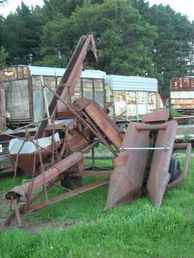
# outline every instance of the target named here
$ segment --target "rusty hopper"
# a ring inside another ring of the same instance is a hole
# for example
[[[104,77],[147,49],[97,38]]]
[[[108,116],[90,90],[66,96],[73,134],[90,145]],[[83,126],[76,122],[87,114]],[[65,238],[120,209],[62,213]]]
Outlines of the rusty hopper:
[[[110,183],[107,201],[106,208],[111,208],[120,203],[126,202],[130,202],[135,198],[140,195],[144,189],[144,185],[147,185],[147,189],[148,195],[152,202],[156,207],[160,206],[170,178],[169,170],[170,162],[174,146],[176,134],[177,124],[175,120],[160,124],[153,124],[133,123],[129,125],[128,129],[123,142],[121,146],[119,155],[114,161],[114,170],[110,179]],[[153,151],[153,155],[148,155],[150,151]]]
[[[163,146],[167,146],[166,150],[161,151],[159,150],[155,150],[153,156],[152,160],[151,167],[147,184],[147,189],[148,195],[154,206],[159,207],[160,207],[165,191],[169,182],[170,176],[168,172],[171,158],[174,146],[175,138],[176,138],[177,122],[175,121],[171,121],[164,124],[164,126],[167,128],[163,129],[159,129],[158,133],[155,146],[158,147]]]
[[[114,168],[110,181],[109,188],[107,203],[106,208],[111,208],[115,206],[120,203],[132,201],[133,199],[141,194],[141,190],[145,175],[145,171],[148,154],[148,150],[143,150],[139,149],[135,150],[131,149],[124,149],[130,147],[149,147],[149,131],[139,131],[137,127],[138,123],[131,123],[129,125],[121,147],[121,150],[117,158],[115,158],[113,162]]]

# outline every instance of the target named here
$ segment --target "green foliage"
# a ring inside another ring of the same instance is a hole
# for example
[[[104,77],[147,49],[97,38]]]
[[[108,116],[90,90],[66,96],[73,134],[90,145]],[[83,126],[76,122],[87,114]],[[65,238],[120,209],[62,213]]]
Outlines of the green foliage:
[[[136,6],[140,12],[150,24],[155,26],[157,29],[158,36],[154,43],[153,54],[153,61],[154,65],[155,75],[160,81],[161,93],[164,95],[169,96],[169,88],[170,80],[175,77],[182,76],[186,75],[188,69],[187,64],[191,51],[191,43],[193,40],[193,25],[189,22],[187,18],[179,13],[177,13],[168,6],[159,5],[155,5],[149,8],[148,4],[141,0],[134,0]]]
[[[171,108],[170,113],[170,115],[172,118],[177,117],[181,115],[182,114],[175,109]]]
[[[73,46],[82,34],[93,33],[95,37],[97,45],[97,49],[99,49],[99,68],[110,73],[116,73],[136,75],[144,75],[151,72],[152,68],[152,56],[150,48],[153,44],[153,39],[156,37],[155,28],[151,26],[141,19],[139,12],[130,5],[128,1],[114,1],[107,1],[102,4],[85,4],[74,12],[69,19],[63,18],[49,22],[44,26],[43,37],[44,46],[48,51],[53,48],[53,45],[58,46],[65,57],[69,57]],[[52,31],[58,32],[53,35]]]
[[[0,51],[0,68],[4,68],[6,65],[6,61],[8,57],[8,54],[3,46],[2,48],[1,46]]]
[[[82,34],[93,33],[95,37],[97,45],[99,57],[98,68],[104,70],[109,73],[118,73],[126,75],[140,75],[156,77],[159,80],[161,93],[167,97],[169,94],[169,83],[171,78],[184,75],[188,72],[187,60],[190,60],[190,55],[192,51],[192,44],[194,41],[194,23],[190,23],[186,17],[174,11],[168,6],[159,5],[150,7],[148,2],[144,0],[77,0],[73,1],[69,0],[44,0],[44,6],[31,9],[23,3],[21,5],[14,14],[10,14],[6,19],[0,17],[0,44],[9,54],[7,61],[8,64],[25,64],[32,63],[40,65],[65,67],[74,47],[79,38]]]
[[[18,7],[15,14],[10,14],[7,18],[4,23],[4,29],[5,33],[4,34],[6,42],[6,48],[9,53],[9,62],[13,64],[26,64],[30,63],[38,58],[39,54],[39,50],[41,30],[41,23],[40,18],[37,14],[35,9],[32,13],[32,11],[22,2],[21,7]]]

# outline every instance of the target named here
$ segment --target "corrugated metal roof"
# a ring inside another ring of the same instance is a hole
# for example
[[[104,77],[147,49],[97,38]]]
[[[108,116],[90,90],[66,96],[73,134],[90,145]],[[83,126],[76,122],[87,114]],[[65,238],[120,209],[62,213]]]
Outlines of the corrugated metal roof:
[[[108,85],[112,88],[113,91],[144,91],[157,92],[158,90],[158,83],[157,79],[144,77],[134,76],[129,76],[111,75],[107,75],[106,81]]]
[[[43,76],[55,76],[62,77],[65,71],[65,69],[64,68],[48,67],[32,66],[28,66],[28,67],[30,71],[31,75],[38,76],[42,75]],[[100,70],[91,70],[87,69],[81,72],[81,78],[105,79],[106,77],[106,73]]]

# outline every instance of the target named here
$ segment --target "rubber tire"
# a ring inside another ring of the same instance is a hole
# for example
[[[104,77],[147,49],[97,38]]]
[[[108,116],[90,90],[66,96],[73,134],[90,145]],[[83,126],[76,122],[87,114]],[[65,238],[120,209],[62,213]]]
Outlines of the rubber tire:
[[[176,161],[176,158],[172,156],[170,163],[169,170],[170,178],[169,183],[170,183],[177,179],[180,175],[180,163],[177,159]]]

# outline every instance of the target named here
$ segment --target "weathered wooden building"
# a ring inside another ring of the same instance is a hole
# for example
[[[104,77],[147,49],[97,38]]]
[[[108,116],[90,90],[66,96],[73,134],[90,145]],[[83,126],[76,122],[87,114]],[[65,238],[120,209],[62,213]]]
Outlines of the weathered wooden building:
[[[188,76],[186,77],[176,78],[172,80],[171,81],[171,91],[170,95],[171,101],[171,108],[175,110],[182,113],[182,114],[186,114],[191,115],[189,114],[194,114],[194,76]]]
[[[118,120],[123,120],[128,121],[132,119],[140,119],[141,116],[154,111],[159,110],[163,108],[163,104],[162,103],[161,98],[158,92],[158,83],[157,79],[144,77],[134,76],[108,75],[106,81],[107,85],[109,85],[112,90],[113,97],[114,103],[115,114]]]
[[[99,70],[84,70],[81,74],[80,80],[78,81],[72,101],[82,96],[94,100],[103,107],[108,103],[112,103],[110,115],[114,116],[119,120],[127,121],[131,119],[139,119],[140,116],[145,114],[162,108],[162,105],[160,97],[158,93],[158,80],[151,78],[114,75],[108,75],[104,72]],[[30,66],[18,66],[7,68],[0,71],[0,80],[2,81],[3,87],[2,88],[4,92],[2,96],[4,100],[4,104],[5,108],[8,122],[12,127],[32,122],[37,123],[41,121],[52,98],[52,93],[44,86],[47,85],[54,90],[59,83],[66,69],[61,68]]]
[[[0,79],[3,84],[5,92],[5,102],[7,117],[10,125],[14,126],[25,124],[32,122],[40,122],[44,115],[46,110],[46,105],[48,105],[52,98],[52,93],[44,86],[47,85],[54,90],[59,83],[66,69],[56,68],[32,66],[18,66],[16,67],[10,67],[0,71]],[[86,70],[82,72],[82,73],[79,81],[77,85],[75,90],[75,94],[74,99],[82,96],[93,99],[103,106],[106,101],[105,96],[105,78],[106,74],[104,72],[96,70]]]

